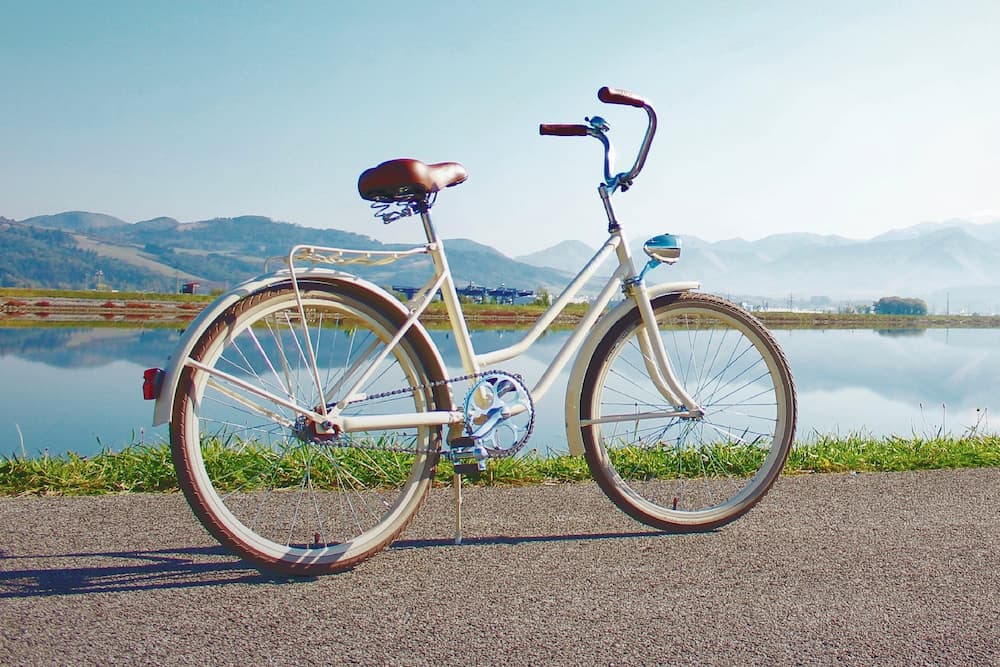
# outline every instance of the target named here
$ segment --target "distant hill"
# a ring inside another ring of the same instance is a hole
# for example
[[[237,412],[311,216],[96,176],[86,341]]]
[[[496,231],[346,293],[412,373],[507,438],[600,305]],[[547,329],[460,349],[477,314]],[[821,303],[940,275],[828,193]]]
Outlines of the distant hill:
[[[158,275],[127,261],[111,257],[102,257],[95,251],[82,247],[75,235],[58,229],[51,229],[5,220],[0,225],[0,287],[47,287],[69,289],[94,288],[102,284],[147,290],[162,291],[169,289],[170,282],[165,275]]]
[[[134,225],[136,229],[161,230],[175,229],[179,227],[181,223],[175,219],[170,217],[158,217],[153,219],[137,222]]]
[[[556,268],[535,266],[509,258],[491,247],[466,239],[449,239],[445,241],[449,264],[459,287],[464,283],[472,282],[485,286],[494,287],[502,284],[529,289],[544,287],[550,290],[561,288],[568,282],[572,275]]]
[[[73,211],[52,215],[37,216],[20,221],[24,224],[66,231],[87,232],[107,229],[117,227],[127,226],[128,223],[110,215],[80,211]]]
[[[837,299],[873,300],[888,295],[916,296],[932,302],[935,292],[954,290],[956,307],[974,310],[980,308],[962,298],[965,287],[987,287],[1000,285],[1000,240],[989,242],[972,235],[959,226],[942,227],[931,227],[913,234],[902,234],[893,241],[880,237],[864,241],[822,237],[801,236],[790,244],[787,237],[761,239],[737,250],[714,244],[692,244],[677,268],[678,277],[700,279],[708,290],[741,295],[754,295],[783,301],[789,297],[801,299],[816,295],[827,295]]]
[[[986,217],[976,221],[960,219],[952,219],[942,222],[928,222],[897,230],[892,230],[873,238],[872,241],[894,241],[918,238],[935,232],[953,229],[961,230],[976,238],[992,242],[1000,240],[1000,219]]]
[[[518,256],[516,260],[523,263],[541,267],[550,267],[567,272],[571,275],[575,275],[584,264],[592,258],[597,250],[580,241],[574,240],[567,240],[549,248],[526,255]]]
[[[5,257],[18,257],[0,275],[0,286],[26,286],[79,288],[91,286],[96,271],[100,270],[107,285],[119,289],[152,289],[172,292],[180,281],[198,280],[207,289],[220,289],[262,272],[267,257],[284,257],[293,245],[304,244],[367,250],[394,248],[367,236],[339,230],[308,228],[259,216],[244,216],[183,223],[165,216],[131,224],[100,213],[69,212],[8,223],[9,230],[0,230],[0,245]],[[492,287],[502,284],[526,289],[560,289],[568,280],[562,271],[520,263],[487,246],[463,239],[446,240],[451,268],[457,284],[475,283]],[[383,285],[421,286],[431,274],[431,263],[426,256],[377,267],[351,265],[350,270]]]

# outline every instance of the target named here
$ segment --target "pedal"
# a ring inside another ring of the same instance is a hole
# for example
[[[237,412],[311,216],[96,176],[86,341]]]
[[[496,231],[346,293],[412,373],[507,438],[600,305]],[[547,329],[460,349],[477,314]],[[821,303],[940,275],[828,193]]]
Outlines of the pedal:
[[[456,474],[468,475],[474,473],[480,473],[486,469],[489,454],[485,448],[479,444],[476,438],[463,436],[449,442],[450,451],[445,453],[445,457],[452,462]]]
[[[455,474],[466,475],[466,476],[473,475],[477,475],[482,472],[478,463],[472,462],[467,463],[454,463],[453,467]]]

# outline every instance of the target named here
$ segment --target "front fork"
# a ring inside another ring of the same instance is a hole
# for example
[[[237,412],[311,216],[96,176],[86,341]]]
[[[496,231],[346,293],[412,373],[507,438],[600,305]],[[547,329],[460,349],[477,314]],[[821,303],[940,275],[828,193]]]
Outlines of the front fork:
[[[639,310],[642,322],[642,327],[638,334],[639,343],[645,368],[654,385],[666,401],[673,405],[684,409],[687,413],[686,418],[701,418],[704,414],[703,408],[686,392],[674,373],[663,343],[654,311],[644,282],[641,275],[636,279],[625,282],[624,293],[635,302]]]

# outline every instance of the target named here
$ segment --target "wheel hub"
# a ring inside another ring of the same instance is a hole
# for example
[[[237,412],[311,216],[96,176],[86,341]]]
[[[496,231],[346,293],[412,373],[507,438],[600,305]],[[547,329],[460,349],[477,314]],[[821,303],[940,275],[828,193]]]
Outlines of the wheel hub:
[[[340,428],[335,425],[331,424],[329,428],[325,428],[320,424],[304,415],[299,415],[296,419],[295,423],[292,429],[293,434],[299,439],[304,442],[321,443],[327,443],[339,441],[341,434]]]

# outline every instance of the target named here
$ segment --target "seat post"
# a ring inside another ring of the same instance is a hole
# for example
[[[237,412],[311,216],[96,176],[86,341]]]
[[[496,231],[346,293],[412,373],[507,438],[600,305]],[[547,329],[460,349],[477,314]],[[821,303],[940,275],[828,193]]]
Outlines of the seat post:
[[[428,243],[439,243],[435,229],[432,223],[430,215],[430,206],[425,202],[420,204],[418,209],[420,213],[422,223]]]

